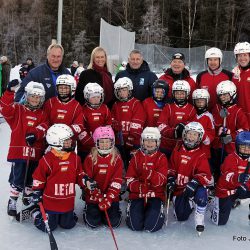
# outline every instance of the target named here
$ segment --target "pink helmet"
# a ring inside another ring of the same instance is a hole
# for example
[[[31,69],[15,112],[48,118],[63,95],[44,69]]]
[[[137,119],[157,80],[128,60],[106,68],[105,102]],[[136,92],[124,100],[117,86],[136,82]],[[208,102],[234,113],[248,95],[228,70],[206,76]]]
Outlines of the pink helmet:
[[[102,126],[104,127],[100,127],[96,128],[93,134],[93,139],[97,148],[98,152],[101,154],[109,154],[112,150],[114,146],[115,141],[115,137],[113,129],[109,126]],[[109,139],[111,140],[111,144],[110,148],[106,149],[100,149],[99,146],[99,140],[102,139]]]

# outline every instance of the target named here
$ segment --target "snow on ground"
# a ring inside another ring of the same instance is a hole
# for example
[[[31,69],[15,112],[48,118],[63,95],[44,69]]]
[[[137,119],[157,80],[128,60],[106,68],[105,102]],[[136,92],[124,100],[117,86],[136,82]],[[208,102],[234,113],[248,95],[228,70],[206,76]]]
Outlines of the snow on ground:
[[[118,245],[120,250],[130,250],[134,249],[141,250],[151,250],[162,249],[175,250],[179,249],[184,250],[190,250],[201,249],[205,250],[228,249],[249,249],[250,245],[250,227],[248,224],[248,206],[250,199],[244,201],[240,207],[232,211],[230,219],[226,226],[217,227],[209,221],[209,215],[207,215],[205,232],[198,238],[194,228],[194,224],[193,215],[191,215],[188,221],[180,223],[174,220],[172,208],[170,209],[168,226],[155,233],[138,232],[134,232],[127,228],[125,224],[124,219],[120,228],[114,230]],[[10,165],[6,160],[10,135],[10,129],[6,123],[2,123],[0,126],[0,176],[1,183],[0,194],[0,249],[5,250],[15,249],[22,250],[43,250],[50,249],[47,235],[35,228],[31,221],[26,221],[21,224],[15,221],[11,221],[7,215],[6,210],[9,193],[8,177],[10,169]],[[78,250],[82,249],[93,250],[111,250],[115,248],[109,229],[104,227],[94,230],[89,229],[84,225],[82,217],[82,211],[85,204],[79,199],[80,195],[79,190],[76,199],[76,212],[79,218],[77,225],[72,230],[66,230],[59,228],[54,231],[54,235],[60,250]],[[240,241],[234,240],[233,236],[242,237],[247,237],[247,241]],[[121,202],[121,206],[123,211],[123,218],[125,215],[125,202]]]
[[[250,199],[242,202],[241,206],[232,211],[231,216],[226,226],[217,227],[209,221],[209,211],[206,220],[206,228],[204,233],[199,238],[195,232],[193,215],[191,215],[188,221],[180,223],[174,219],[172,207],[170,209],[168,226],[155,233],[138,232],[134,232],[127,228],[124,220],[126,203],[121,201],[121,206],[123,213],[123,220],[120,228],[114,230],[115,236],[120,250],[154,250],[158,249],[177,250],[190,250],[203,249],[201,250],[233,249],[248,250],[250,246],[250,225],[248,225],[248,206]],[[10,171],[10,164],[6,161],[10,136],[10,129],[6,122],[0,125],[0,208],[0,250],[9,250],[13,249],[20,250],[43,250],[50,249],[49,242],[47,235],[35,228],[31,221],[26,221],[21,224],[15,221],[11,221],[7,215],[7,205],[9,194],[8,176]],[[54,231],[54,235],[60,250],[100,250],[109,250],[116,249],[109,229],[104,227],[94,230],[89,229],[84,225],[82,217],[82,211],[85,204],[80,199],[80,192],[77,188],[76,207],[75,211],[79,218],[77,225],[72,230],[66,230],[58,228]],[[11,79],[18,78],[18,73],[20,66],[16,66],[11,73]],[[233,237],[246,237],[246,241],[242,238],[238,240]]]

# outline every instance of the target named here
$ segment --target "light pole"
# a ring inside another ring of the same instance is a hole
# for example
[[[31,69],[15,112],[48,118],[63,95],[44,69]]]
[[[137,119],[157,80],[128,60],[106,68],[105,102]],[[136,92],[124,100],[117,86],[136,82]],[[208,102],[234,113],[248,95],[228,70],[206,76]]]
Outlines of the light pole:
[[[57,33],[57,43],[60,44],[61,44],[61,40],[62,28],[62,16],[63,4],[63,0],[58,0],[58,18]]]

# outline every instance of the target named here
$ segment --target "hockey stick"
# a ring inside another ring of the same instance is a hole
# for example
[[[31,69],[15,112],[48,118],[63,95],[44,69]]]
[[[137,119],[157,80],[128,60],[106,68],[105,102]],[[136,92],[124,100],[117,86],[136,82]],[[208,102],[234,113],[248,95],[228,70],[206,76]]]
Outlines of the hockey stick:
[[[50,245],[51,250],[58,250],[57,244],[51,230],[50,229],[48,222],[48,218],[43,206],[43,205],[40,201],[38,204],[40,208],[41,213],[45,224],[46,230],[47,233],[49,237]]]
[[[24,184],[23,182],[22,198],[21,200],[22,202],[20,214],[20,223],[22,223],[23,213],[22,215],[23,209],[24,202],[23,204],[25,193],[25,188],[27,180],[29,166],[30,160],[30,156],[31,152],[30,154],[31,149],[32,148],[28,147],[28,156],[26,164],[25,173]]]
[[[228,112],[226,108],[222,108],[220,111],[220,117],[223,118],[223,133],[227,132],[226,131],[226,117],[228,116]],[[222,143],[221,158],[221,165],[223,161],[224,151],[225,143]]]
[[[118,250],[118,247],[115,237],[112,226],[111,225],[110,220],[108,215],[107,210],[104,210],[105,214],[108,224],[110,230],[115,244],[117,250]]]
[[[165,223],[166,227],[168,223],[168,218],[170,203],[170,199],[172,192],[173,191],[169,191],[167,202],[166,213],[166,219]]]

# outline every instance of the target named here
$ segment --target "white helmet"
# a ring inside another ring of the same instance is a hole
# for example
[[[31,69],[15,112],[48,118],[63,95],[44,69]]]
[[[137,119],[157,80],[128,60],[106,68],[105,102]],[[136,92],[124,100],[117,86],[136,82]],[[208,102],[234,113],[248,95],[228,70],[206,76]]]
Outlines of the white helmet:
[[[174,91],[185,91],[187,95],[187,97],[189,96],[191,88],[190,90],[190,86],[188,82],[184,80],[178,80],[174,82],[172,88],[172,93],[173,95]]]
[[[45,99],[45,90],[43,84],[38,82],[36,82],[32,81],[28,83],[25,88],[25,105],[32,109],[36,109],[40,108],[43,104]],[[29,103],[28,104],[27,97],[31,95],[36,95],[41,97],[40,103],[35,107]]]
[[[132,95],[133,85],[133,84],[130,78],[126,77],[121,77],[123,78],[119,78],[115,83],[114,86],[114,90],[116,98],[121,101],[126,101],[130,99]],[[122,89],[123,88],[128,88],[129,93],[127,98],[121,98],[118,93],[120,89]]]
[[[215,47],[211,47],[213,48],[208,49],[205,54],[205,59],[212,58],[219,58],[220,60],[220,65],[222,62],[223,55],[221,51],[221,50]]]
[[[143,131],[141,135],[141,147],[142,151],[146,154],[151,154],[157,151],[160,145],[161,137],[161,135],[159,129],[156,127],[146,127]],[[144,146],[144,140],[146,140],[147,139],[156,140],[156,148],[151,151],[146,150]]]
[[[103,103],[104,99],[104,91],[102,87],[97,83],[89,83],[84,87],[83,94],[84,92],[84,97],[86,101],[88,104],[89,105],[94,108],[98,108]],[[96,96],[101,96],[101,99],[99,104],[94,105],[89,102],[89,100],[91,97],[95,97]]]
[[[216,90],[217,96],[224,94],[229,93],[232,98],[234,99],[236,97],[237,93],[236,85],[231,81],[230,80],[226,80],[221,82],[217,85]]]
[[[206,99],[207,103],[209,102],[210,96],[209,92],[205,89],[198,89],[194,90],[192,94],[192,98],[193,100],[200,99]]]
[[[234,49],[234,53],[235,57],[239,54],[248,53],[250,53],[250,43],[246,42],[240,42],[236,44]]]
[[[184,129],[182,135],[183,142],[186,148],[192,149],[198,146],[201,142],[204,135],[204,129],[202,125],[198,122],[191,122],[187,124]],[[194,131],[198,133],[199,135],[197,141],[190,141],[187,137],[187,135],[189,131]]]
[[[62,75],[61,75],[57,78],[56,82],[56,86],[61,85],[66,85],[71,87],[71,91],[70,95],[73,96],[75,92],[76,88],[76,82],[73,76],[72,75],[64,74]]]
[[[71,148],[64,148],[64,141],[73,137],[73,135],[74,135],[72,130],[68,125],[64,124],[58,124],[60,123],[52,125],[47,131],[46,138],[47,143],[53,148],[57,150],[70,151],[74,150],[74,147],[71,146]]]

